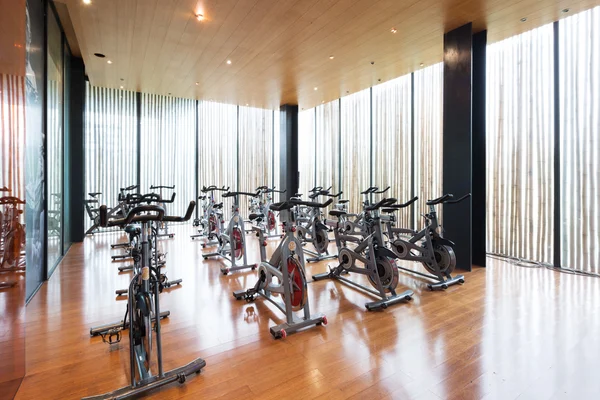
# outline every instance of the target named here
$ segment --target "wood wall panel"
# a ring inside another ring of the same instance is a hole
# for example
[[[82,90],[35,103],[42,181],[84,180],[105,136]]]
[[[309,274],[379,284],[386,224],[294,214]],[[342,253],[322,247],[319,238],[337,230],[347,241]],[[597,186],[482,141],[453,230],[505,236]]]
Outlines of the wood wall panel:
[[[598,4],[600,0],[559,1],[553,0],[298,0],[179,0],[93,0],[91,5],[84,5],[81,0],[59,0],[67,5],[90,81],[93,85],[117,88],[122,85],[131,90],[263,107],[276,109],[281,104],[299,104],[301,108],[309,108],[394,78],[442,60],[443,33],[472,21],[475,33],[487,28],[489,43],[514,35]],[[93,52],[102,52],[113,61],[112,66],[93,56]],[[206,18],[201,23],[194,18],[195,11],[200,9]],[[395,35],[389,31],[393,26],[399,31]],[[570,13],[561,13],[567,7]]]

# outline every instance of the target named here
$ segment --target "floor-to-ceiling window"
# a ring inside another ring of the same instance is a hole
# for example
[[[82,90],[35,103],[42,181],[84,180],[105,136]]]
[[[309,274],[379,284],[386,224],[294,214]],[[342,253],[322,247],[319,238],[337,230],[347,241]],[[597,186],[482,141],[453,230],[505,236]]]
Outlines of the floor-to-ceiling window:
[[[316,177],[316,184],[325,188],[332,187],[332,193],[337,193],[340,189],[339,174],[340,176],[340,162],[339,151],[340,141],[339,100],[335,100],[316,107],[315,112],[315,124],[316,128],[315,135],[315,146],[314,151],[315,155]]]
[[[600,184],[600,7],[595,8],[562,20],[559,25],[560,156],[561,248],[561,266],[600,274]]]
[[[487,53],[487,211],[487,248],[489,252],[531,260],[551,263],[553,246],[554,179],[553,158],[554,147],[553,58],[553,25],[547,25],[488,46]]]
[[[315,109],[300,111],[298,117],[298,160],[299,182],[299,193],[303,194],[306,201],[308,193],[315,185]],[[323,186],[318,183],[317,185]]]
[[[53,271],[63,251],[63,167],[63,109],[64,105],[63,94],[64,70],[62,33],[58,21],[51,8],[49,8],[47,27],[47,92],[46,123],[47,187],[46,195],[47,207],[46,223],[47,235],[47,262],[48,276]]]

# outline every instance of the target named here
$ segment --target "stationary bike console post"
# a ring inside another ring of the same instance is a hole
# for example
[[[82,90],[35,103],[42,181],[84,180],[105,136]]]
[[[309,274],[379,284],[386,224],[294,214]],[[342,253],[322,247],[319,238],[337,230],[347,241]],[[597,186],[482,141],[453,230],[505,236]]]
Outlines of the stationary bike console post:
[[[327,318],[321,313],[311,314],[308,297],[308,289],[304,266],[304,257],[301,243],[295,234],[294,214],[290,210],[294,207],[300,205],[311,207],[327,207],[332,201],[331,199],[323,204],[298,200],[290,200],[270,205],[270,210],[288,214],[287,221],[283,221],[284,235],[281,241],[270,260],[266,260],[265,241],[262,231],[258,228],[259,242],[261,249],[261,262],[258,272],[258,280],[255,286],[249,289],[232,292],[236,300],[254,301],[259,296],[270,302],[286,316],[286,322],[270,327],[270,332],[274,338],[279,339],[306,327],[327,324]],[[274,295],[279,295],[283,301],[277,301]],[[298,312],[302,313],[301,317],[296,316]]]
[[[159,238],[164,237],[169,238],[173,238],[175,234],[173,233],[169,233],[168,228],[168,223],[164,222],[160,223],[157,223],[160,231],[161,229],[163,233],[158,233],[156,236]],[[167,186],[169,185],[151,185],[149,190],[159,190],[158,196],[162,199],[163,191],[164,189],[169,190],[174,190],[176,185]],[[175,198],[175,192],[173,191],[171,200],[164,200],[160,202],[161,207],[162,205],[165,210],[168,203],[173,203]]]

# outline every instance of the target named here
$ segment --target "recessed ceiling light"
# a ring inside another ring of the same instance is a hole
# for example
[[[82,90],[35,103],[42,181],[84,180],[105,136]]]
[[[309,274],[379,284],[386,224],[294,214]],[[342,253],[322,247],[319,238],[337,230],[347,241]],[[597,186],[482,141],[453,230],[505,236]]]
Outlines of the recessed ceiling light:
[[[371,61],[370,64],[373,65],[376,63],[373,61]]]
[[[105,55],[101,53],[94,53],[95,56],[99,58],[105,58]]]
[[[420,63],[420,66],[423,67],[424,65],[424,63]]]
[[[247,104],[246,102],[246,106],[249,106],[248,102]]]
[[[571,10],[568,8],[566,8],[562,10],[563,13],[567,13]]]
[[[335,58],[333,57],[335,56],[331,55],[330,54],[329,59],[333,60]]]
[[[324,104],[324,101],[322,101],[322,104]]]
[[[204,19],[204,18],[203,14],[199,13],[198,13],[196,14],[195,15],[196,19],[199,21],[203,21]]]
[[[314,87],[314,90],[317,91],[318,89],[318,87]]]
[[[227,60],[226,64],[227,63],[229,65],[233,64],[232,63],[231,60]]]
[[[83,0],[83,3],[87,5],[91,4],[91,0]]]
[[[381,79],[379,77],[378,82],[381,82]]]
[[[170,97],[171,93],[171,92],[169,92],[168,94]]]
[[[397,29],[394,27],[391,28],[391,33],[395,33],[393,34],[397,33]]]
[[[526,19],[528,18],[524,17],[520,19],[521,22],[525,22],[528,20]]]
[[[120,78],[120,81],[124,81],[124,79],[122,78]]]
[[[112,61],[110,60],[107,61],[108,64],[112,64]]]
[[[121,85],[120,88],[121,89],[123,89],[125,87]]]
[[[198,86],[199,84],[199,82],[195,82],[195,85]]]

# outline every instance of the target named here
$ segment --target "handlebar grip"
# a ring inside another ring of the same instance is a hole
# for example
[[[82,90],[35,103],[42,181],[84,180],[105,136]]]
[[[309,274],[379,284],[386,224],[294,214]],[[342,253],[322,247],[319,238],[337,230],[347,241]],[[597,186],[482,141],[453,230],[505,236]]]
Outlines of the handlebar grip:
[[[381,194],[387,192],[390,188],[390,186],[387,187],[387,188],[380,191],[374,190],[373,193],[376,194]]]
[[[196,205],[196,201],[191,201],[186,212],[185,216],[181,217],[177,216],[165,216],[163,217],[163,221],[176,222],[183,222],[188,221],[191,217],[193,212]]]
[[[175,185],[170,186],[162,185],[152,185],[151,184],[150,189],[162,189],[160,188],[167,189],[175,189]]]
[[[469,193],[456,200],[448,200],[443,203],[450,204],[458,203],[460,202],[471,196],[471,193]]]
[[[170,200],[160,199],[161,201],[159,202],[164,203],[173,203],[175,199],[176,195],[175,191],[174,194],[173,192]],[[173,187],[174,189],[174,186]]]
[[[361,192],[361,194],[368,194],[372,192],[374,190],[378,190],[378,188],[373,186],[365,190],[366,191]]]

